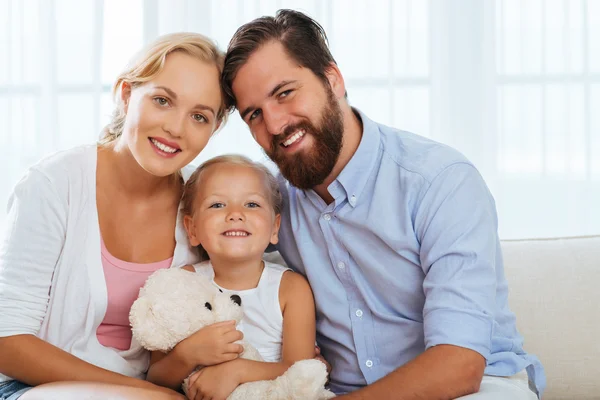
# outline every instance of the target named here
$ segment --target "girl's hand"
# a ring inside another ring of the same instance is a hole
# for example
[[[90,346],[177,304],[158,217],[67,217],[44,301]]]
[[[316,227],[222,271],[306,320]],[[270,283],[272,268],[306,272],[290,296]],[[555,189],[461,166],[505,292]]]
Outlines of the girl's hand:
[[[196,372],[189,377],[188,384],[188,399],[193,400],[226,400],[229,395],[239,386],[241,381],[240,370],[235,360],[217,365],[206,367]]]
[[[329,375],[331,372],[331,368],[332,370],[331,364],[321,355],[321,351],[319,346],[315,346],[315,356],[314,358],[324,363],[326,367],[327,374],[327,378],[326,385],[329,384]]]
[[[189,337],[179,343],[175,348],[187,361],[187,363],[195,368],[197,366],[209,366],[236,359],[244,350],[242,345],[234,342],[243,339],[243,332],[236,330],[235,321],[224,321],[207,326],[201,329]]]

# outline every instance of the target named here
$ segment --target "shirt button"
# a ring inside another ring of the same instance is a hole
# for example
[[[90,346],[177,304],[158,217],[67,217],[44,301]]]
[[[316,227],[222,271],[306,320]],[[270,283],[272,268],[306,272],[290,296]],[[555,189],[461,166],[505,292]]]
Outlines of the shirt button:
[[[322,217],[327,221],[330,221],[331,217],[331,216],[330,214],[326,214]]]
[[[355,315],[360,318],[361,317],[363,316],[363,311],[359,309],[357,311],[356,309]]]
[[[370,368],[374,365],[373,364],[372,360],[367,360],[365,363],[365,365],[369,368]]]
[[[352,195],[349,201],[352,206],[354,206],[356,202],[356,196],[354,195]]]
[[[345,268],[345,264],[343,262],[339,262],[337,265],[339,269],[343,269]]]

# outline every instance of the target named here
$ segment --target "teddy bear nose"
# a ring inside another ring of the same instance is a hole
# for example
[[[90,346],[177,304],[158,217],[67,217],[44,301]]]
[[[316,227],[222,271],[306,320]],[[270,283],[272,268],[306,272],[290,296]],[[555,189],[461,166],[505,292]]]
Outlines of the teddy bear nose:
[[[212,307],[210,303],[208,301],[207,303],[206,301],[205,306],[208,310],[212,311]]]
[[[239,306],[241,306],[241,299],[239,295],[232,295],[231,294],[230,299]]]

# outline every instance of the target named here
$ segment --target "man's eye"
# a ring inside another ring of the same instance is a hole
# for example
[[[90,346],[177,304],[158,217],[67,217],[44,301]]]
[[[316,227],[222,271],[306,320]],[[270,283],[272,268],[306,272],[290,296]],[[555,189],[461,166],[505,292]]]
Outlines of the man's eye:
[[[261,111],[260,110],[256,110],[252,113],[251,114],[249,118],[249,121],[251,121],[260,115]]]
[[[158,96],[153,99],[155,103],[156,103],[161,106],[165,106],[169,104],[168,100],[166,98]]]
[[[218,203],[215,203],[211,204],[209,208],[223,208],[225,205],[222,203],[216,202]]]
[[[292,91],[292,89],[288,89],[290,90],[286,90],[280,93],[278,97],[280,98],[284,98],[288,96]]]

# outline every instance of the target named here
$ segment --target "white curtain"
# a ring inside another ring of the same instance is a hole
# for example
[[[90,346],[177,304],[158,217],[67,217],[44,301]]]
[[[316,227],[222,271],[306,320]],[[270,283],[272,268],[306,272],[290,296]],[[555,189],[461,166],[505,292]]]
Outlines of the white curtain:
[[[459,149],[478,166],[497,200],[501,238],[543,237],[600,234],[600,114],[595,112],[600,106],[600,0],[253,0],[0,0],[0,140],[3,150],[0,180],[0,206],[4,209],[9,191],[30,164],[53,152],[96,140],[112,109],[109,85],[127,60],[141,45],[164,33],[183,30],[201,32],[215,39],[223,50],[238,25],[265,14],[273,15],[278,8],[293,8],[307,12],[324,26],[334,55],[345,78],[351,103],[379,122],[424,135]],[[215,155],[229,152],[244,153],[255,159],[265,158],[236,114],[196,161],[200,162]]]

